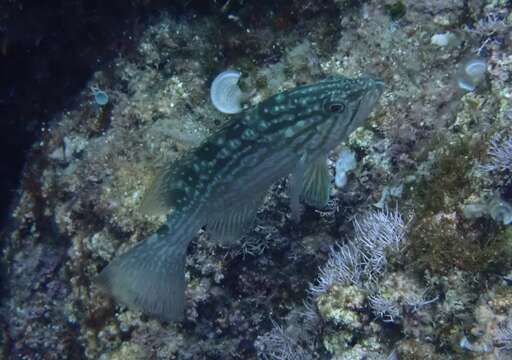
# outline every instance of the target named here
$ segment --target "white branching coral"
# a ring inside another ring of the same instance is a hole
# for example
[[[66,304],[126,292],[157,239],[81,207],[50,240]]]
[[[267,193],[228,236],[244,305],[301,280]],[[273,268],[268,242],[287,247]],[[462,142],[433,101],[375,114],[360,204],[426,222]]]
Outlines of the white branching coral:
[[[255,344],[257,349],[258,355],[261,359],[268,360],[308,360],[312,359],[311,355],[301,346],[295,338],[288,334],[286,330],[276,322],[272,321],[273,327],[270,332],[258,337]]]
[[[480,19],[475,23],[473,27],[466,26],[465,30],[470,33],[476,34],[480,36],[486,37],[490,37],[498,33],[506,32],[507,26],[502,16],[497,13],[492,13]]]
[[[512,356],[512,318],[500,323],[500,324],[495,337],[495,342],[496,346],[499,351],[499,357],[505,359],[505,356]]]
[[[331,248],[328,261],[321,270],[316,283],[310,286],[309,292],[314,296],[318,296],[326,292],[333,284],[366,286],[362,282],[373,283],[382,273],[387,263],[389,253],[399,254],[406,235],[406,226],[401,215],[398,210],[391,211],[387,210],[369,211],[362,216],[355,219],[353,223],[355,232],[353,241],[349,244],[337,245]]]
[[[414,314],[420,311],[425,307],[439,300],[439,296],[429,297],[429,289],[422,290],[414,285],[414,283],[407,283],[400,280],[401,276],[395,273],[393,283],[381,284],[378,290],[376,288],[374,293],[368,296],[369,305],[375,315],[384,322],[397,322],[404,318],[404,314]],[[403,285],[407,284],[408,288],[401,287],[397,284],[401,282]],[[392,287],[393,285],[398,287]]]
[[[496,134],[490,141],[488,150],[487,155],[489,159],[488,163],[482,166],[483,170],[488,172],[495,171],[512,171],[512,136],[505,139],[499,134]]]
[[[481,54],[485,48],[493,43],[498,43],[496,36],[502,35],[507,31],[508,27],[504,19],[508,16],[506,13],[498,14],[500,13],[490,13],[485,17],[480,19],[471,27],[466,26],[465,29],[467,32],[476,36],[480,37],[481,43],[479,47],[473,50],[476,54]]]
[[[345,285],[352,284],[360,284],[362,273],[362,253],[354,246],[349,244],[347,245],[336,245],[330,249],[330,255],[328,261],[321,270],[316,284],[310,286],[309,292],[314,296],[317,296],[326,292],[333,284],[341,284]]]
[[[395,322],[400,316],[400,308],[398,303],[392,299],[388,299],[378,294],[369,296],[369,302],[371,307],[375,314],[385,322]]]
[[[364,269],[366,274],[370,280],[382,273],[387,263],[387,252],[395,253],[399,253],[406,235],[406,226],[401,215],[398,210],[390,211],[386,210],[370,212],[360,218],[354,219],[355,235],[354,241],[356,247],[361,251],[363,259],[365,265]]]

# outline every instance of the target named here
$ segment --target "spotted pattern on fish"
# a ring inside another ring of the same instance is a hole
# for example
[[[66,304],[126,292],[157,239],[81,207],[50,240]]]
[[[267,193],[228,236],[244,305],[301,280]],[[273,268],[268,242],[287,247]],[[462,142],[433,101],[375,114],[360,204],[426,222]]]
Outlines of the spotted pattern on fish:
[[[312,85],[302,86],[276,95],[245,111],[236,115],[222,128],[197,148],[164,169],[147,192],[143,205],[144,210],[172,211],[162,229],[111,262],[98,277],[98,284],[117,300],[151,315],[170,320],[179,320],[183,317],[184,301],[184,259],[188,245],[199,229],[205,226],[214,241],[231,242],[250,227],[256,211],[269,187],[279,179],[293,172],[291,212],[298,214],[292,207],[299,202],[300,188],[303,183],[313,187],[307,191],[308,196],[315,196],[315,174],[325,182],[327,172],[322,170],[322,159],[355,129],[363,123],[376,104],[383,89],[383,82],[370,78],[349,79],[338,75]],[[308,171],[309,162],[315,163],[316,171]],[[317,190],[325,199],[326,189]]]

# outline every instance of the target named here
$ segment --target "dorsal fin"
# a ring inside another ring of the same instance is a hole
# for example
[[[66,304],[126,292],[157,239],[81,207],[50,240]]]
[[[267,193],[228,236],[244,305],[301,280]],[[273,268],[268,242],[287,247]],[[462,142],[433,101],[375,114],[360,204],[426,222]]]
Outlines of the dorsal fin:
[[[336,81],[348,79],[345,76],[337,74],[332,74],[323,78],[321,81],[322,82]]]

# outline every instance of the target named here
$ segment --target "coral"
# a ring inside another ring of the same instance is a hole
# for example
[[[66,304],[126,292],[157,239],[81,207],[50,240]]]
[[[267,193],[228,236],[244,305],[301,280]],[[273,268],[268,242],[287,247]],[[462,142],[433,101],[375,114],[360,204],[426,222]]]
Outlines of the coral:
[[[325,265],[321,269],[316,283],[310,286],[309,290],[312,295],[317,296],[327,292],[332,285],[337,284],[343,285],[358,284],[361,282],[362,272],[362,260],[360,250],[350,244],[331,248],[329,258]]]
[[[474,52],[480,55],[490,45],[495,44],[493,45],[499,44],[500,40],[499,37],[504,35],[508,28],[508,26],[505,19],[508,14],[505,12],[492,12],[481,18],[471,27],[467,26],[464,29],[469,33],[479,38],[480,43],[479,47],[474,49]]]
[[[377,316],[393,322],[401,314],[399,302],[406,298],[410,300],[413,296],[405,295],[406,291],[403,287],[392,286],[387,290],[383,278],[389,257],[397,257],[403,247],[406,233],[406,226],[397,208],[393,211],[386,210],[370,211],[354,220],[354,239],[351,243],[331,248],[328,261],[321,269],[316,283],[310,286],[309,291],[313,298],[322,319],[328,324],[336,326],[339,330],[334,332],[324,345],[326,349],[337,356],[345,351],[369,353],[374,350],[364,345],[359,351],[354,344],[362,345],[368,340],[368,335],[362,336],[364,330],[370,326],[370,320],[367,308],[368,304]],[[394,298],[381,296],[378,292],[396,294]],[[411,286],[407,291],[412,293]],[[416,304],[421,302],[410,301]]]
[[[273,322],[273,327],[270,332],[258,337],[256,344],[258,355],[265,360],[309,360],[313,357],[293,338],[277,323]]]
[[[354,284],[362,286],[362,281],[372,282],[383,272],[389,254],[397,255],[400,251],[404,241],[406,228],[398,209],[393,211],[385,210],[371,211],[355,219],[353,223],[355,232],[353,242],[345,245],[338,245],[330,249],[330,255],[328,261],[321,270],[316,284],[310,286],[310,293],[316,296],[325,292],[334,284],[345,285]]]
[[[385,276],[374,289],[373,293],[369,297],[369,305],[376,317],[380,319],[385,323],[391,323],[400,324],[403,328],[403,333],[411,337],[421,339],[425,339],[433,335],[433,330],[428,324],[432,317],[430,313],[431,305],[435,303],[440,299],[439,295],[434,296],[430,290],[424,288],[420,282],[411,274],[406,274],[399,272],[392,272]],[[421,328],[417,325],[421,323]]]
[[[355,235],[354,244],[363,253],[363,262],[365,265],[365,272],[370,281],[375,277],[382,273],[387,263],[389,254],[398,255],[405,239],[406,233],[406,226],[398,209],[393,210],[395,211],[383,210],[370,212],[361,217],[354,220]]]
[[[482,168],[484,171],[491,172],[501,171],[502,172],[507,172],[507,173],[512,171],[512,138],[503,138],[503,136],[499,134],[495,134],[489,142],[489,146],[487,151],[488,163],[483,165]]]
[[[380,295],[369,295],[369,301],[370,305],[374,313],[385,322],[393,322],[397,321],[400,316],[399,304],[392,300],[384,298]]]
[[[499,327],[496,333],[494,340],[498,349],[499,356],[504,358],[508,355],[512,355],[512,319],[507,319],[502,322],[498,325]]]

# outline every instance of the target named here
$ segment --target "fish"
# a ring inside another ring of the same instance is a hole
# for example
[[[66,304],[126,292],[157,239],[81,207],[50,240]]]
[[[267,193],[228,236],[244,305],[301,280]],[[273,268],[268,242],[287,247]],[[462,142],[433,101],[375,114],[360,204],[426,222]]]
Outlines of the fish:
[[[329,199],[330,179],[327,163],[327,154],[364,123],[378,102],[384,88],[384,81],[371,77],[350,78],[339,75],[334,75],[312,84],[300,86],[272,96],[256,105],[233,116],[223,127],[181,158],[164,166],[143,197],[141,210],[150,214],[167,213],[166,223],[153,234],[110,262],[97,276],[96,283],[100,289],[116,301],[158,319],[175,322],[183,320],[185,307],[185,259],[188,245],[201,229],[205,228],[211,240],[221,244],[234,244],[251,226],[268,190],[276,181],[290,175],[289,186],[291,216],[296,221],[300,220],[302,203],[321,208]]]

